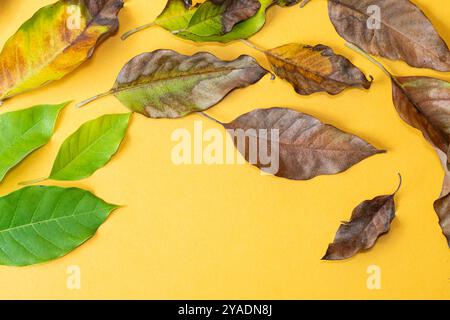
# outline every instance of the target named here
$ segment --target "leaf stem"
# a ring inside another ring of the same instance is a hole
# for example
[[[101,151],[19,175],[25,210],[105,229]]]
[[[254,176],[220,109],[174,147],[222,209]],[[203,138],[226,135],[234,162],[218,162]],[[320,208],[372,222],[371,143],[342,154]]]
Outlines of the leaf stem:
[[[223,125],[223,123],[213,117],[209,115],[204,112],[198,112],[198,114],[199,114],[210,120],[212,120],[212,121],[217,123],[221,125]]]
[[[402,187],[403,181],[402,175],[399,173],[398,172],[399,180],[399,184],[396,190],[393,194],[393,195],[397,194],[397,193],[400,189]]]
[[[396,84],[403,89],[403,85],[397,80],[397,78],[390,73],[383,64],[376,60],[362,49],[355,45],[348,42],[346,42],[346,46],[351,49],[355,51],[363,56],[378,67],[379,68]]]
[[[140,31],[151,27],[155,25],[156,24],[155,22],[151,22],[151,23],[146,24],[135,28],[130,30],[122,35],[121,38],[122,41],[125,41],[127,38]]]
[[[111,91],[107,91],[109,92],[102,93],[94,96],[79,103],[75,105],[75,108],[80,108],[98,99],[108,96],[113,92]]]
[[[359,47],[355,45],[348,42],[347,41],[345,45],[349,48],[355,51],[366,58],[367,59],[374,64],[384,72],[388,77],[393,78],[392,74],[379,62],[376,60],[362,49]]]
[[[308,4],[311,0],[303,0],[300,4],[300,8],[302,8]]]
[[[29,185],[30,185],[45,181],[46,179],[47,181],[47,177],[43,177],[43,178],[36,179],[22,182],[19,183],[19,185],[24,185],[22,186]]]
[[[240,39],[241,42],[246,45],[249,46],[249,47],[261,52],[265,54],[266,54],[266,50],[263,49],[254,44],[248,40],[244,39]]]

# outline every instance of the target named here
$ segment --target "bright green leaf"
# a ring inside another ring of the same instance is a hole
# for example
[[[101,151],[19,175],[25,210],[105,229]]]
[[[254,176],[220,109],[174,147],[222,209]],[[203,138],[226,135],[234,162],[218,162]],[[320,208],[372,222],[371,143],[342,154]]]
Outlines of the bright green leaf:
[[[56,121],[60,110],[69,103],[64,103],[57,105],[41,105],[18,111],[6,113],[0,116],[0,182],[4,178],[7,172],[19,163],[32,152],[46,144],[50,139],[53,133]]]
[[[106,203],[89,192],[78,188],[68,188],[40,186],[33,186],[23,188],[6,196],[0,198],[0,265],[25,266],[44,262],[62,257],[79,246],[92,237],[100,226],[117,206]]]
[[[61,147],[53,166],[49,179],[58,180],[78,180],[86,178],[92,175],[95,171],[99,169],[109,162],[112,157],[117,151],[125,135],[129,123],[130,113],[126,114],[120,114],[106,115],[83,124],[79,129],[65,140]]]

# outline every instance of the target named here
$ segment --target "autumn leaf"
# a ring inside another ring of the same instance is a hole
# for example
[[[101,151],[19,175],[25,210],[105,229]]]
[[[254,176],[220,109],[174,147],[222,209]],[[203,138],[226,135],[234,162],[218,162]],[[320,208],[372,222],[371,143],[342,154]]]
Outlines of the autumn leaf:
[[[161,14],[155,21],[131,30],[126,33],[122,36],[123,40],[140,31],[156,25],[160,26],[171,32],[181,38],[197,42],[220,42],[225,43],[240,39],[246,39],[258,32],[264,26],[266,19],[266,11],[270,6],[274,4],[273,0],[234,0],[232,1],[208,0],[203,3],[192,6],[192,2],[187,0],[169,0],[165,8]]]
[[[393,194],[389,195],[378,196],[371,200],[366,200],[356,207],[353,211],[350,222],[346,222],[342,223],[337,232],[333,243],[329,245],[328,249],[322,260],[343,260],[352,257],[362,250],[367,250],[373,247],[380,236],[389,232],[391,223],[395,217],[395,205],[394,198],[401,186],[401,180],[399,187]]]
[[[396,109],[402,119],[411,126],[421,131],[427,141],[435,148],[441,161],[445,172],[445,176],[441,196],[434,204],[435,209],[439,217],[441,227],[450,247],[450,176],[449,171],[450,165],[449,161],[450,143],[450,83],[446,81],[434,78],[421,76],[399,77],[392,75],[385,67],[362,50],[352,45],[348,45],[353,49],[360,53],[379,67],[392,81],[393,101]]]
[[[440,198],[436,201],[434,206],[440,220],[440,224],[450,246],[450,184],[449,182],[450,176],[448,171],[449,165],[450,121],[450,83],[442,80],[426,77],[392,77],[393,87],[393,100],[397,110],[403,120],[412,126],[420,130],[424,136],[435,148],[441,160],[446,174]]]
[[[346,133],[330,125],[324,124],[317,119],[309,115],[285,108],[272,108],[268,109],[258,109],[243,115],[231,122],[223,125],[232,136],[236,146],[245,159],[262,170],[280,177],[296,180],[307,180],[320,175],[336,174],[346,170],[361,161],[373,155],[386,152],[377,149],[357,136]],[[267,167],[267,161],[262,158],[268,156],[278,163],[274,171]],[[267,152],[261,153],[263,147],[267,148]],[[239,132],[246,133],[243,137],[239,136]],[[274,158],[274,153],[278,153],[278,157]]]
[[[16,95],[42,86],[52,81],[58,80],[74,70],[93,55],[94,50],[101,42],[115,33],[118,28],[117,14],[123,5],[123,0],[78,0],[74,1],[62,0],[42,8],[30,19],[23,24],[19,29],[6,43],[0,55],[0,101],[7,99]]]
[[[33,186],[23,188],[0,198],[0,212],[2,213],[0,221],[0,265],[15,266],[26,266],[49,261],[63,256],[74,250],[92,237],[112,212],[119,207],[105,202],[89,192],[78,188],[67,188],[44,186]]]
[[[205,110],[217,104],[229,93],[235,89],[246,87],[259,81],[267,72],[252,57],[243,55],[233,61],[223,61],[209,53],[203,52],[190,56],[183,55],[171,50],[158,50],[153,52],[139,55],[126,64],[121,71],[113,88],[106,93],[94,97],[77,105],[81,106],[98,98],[112,94],[131,110],[153,118],[180,118],[193,112]]]
[[[365,75],[346,58],[340,55],[335,54],[331,48],[324,45],[319,45],[313,46],[292,43],[268,50],[263,50],[272,66],[275,74],[291,83],[298,94],[307,95],[317,92],[324,91],[333,95],[337,94],[350,87],[356,87],[368,89],[371,87],[371,82],[366,79]]]
[[[413,67],[429,68],[441,71],[450,71],[450,52],[447,46],[430,21],[419,8],[408,0],[328,0],[330,18],[338,33],[347,41],[358,46],[368,53],[395,60],[403,60]]]

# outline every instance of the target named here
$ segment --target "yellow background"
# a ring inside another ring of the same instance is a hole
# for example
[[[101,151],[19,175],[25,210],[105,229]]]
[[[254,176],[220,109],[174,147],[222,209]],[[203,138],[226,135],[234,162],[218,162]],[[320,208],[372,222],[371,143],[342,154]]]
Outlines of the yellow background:
[[[266,49],[291,42],[330,45],[338,53],[348,57],[367,74],[376,77],[371,90],[350,89],[335,97],[322,93],[306,97],[297,95],[288,83],[266,77],[256,85],[234,92],[208,113],[223,121],[229,121],[242,114],[259,107],[286,106],[311,114],[342,129],[360,136],[389,153],[372,157],[339,175],[318,177],[310,181],[293,181],[260,175],[258,170],[249,165],[176,166],[171,163],[171,133],[178,128],[193,129],[194,120],[203,120],[205,128],[221,128],[196,115],[177,120],[156,120],[134,115],[125,141],[120,151],[108,165],[86,180],[70,183],[46,182],[50,185],[75,186],[90,190],[109,202],[127,205],[111,216],[94,238],[64,258],[45,264],[22,268],[0,267],[0,298],[73,298],[228,299],[377,298],[450,298],[450,253],[431,204],[439,195],[443,174],[437,156],[418,131],[402,122],[392,105],[390,81],[372,64],[346,47],[328,19],[326,0],[314,0],[302,9],[297,7],[269,9],[266,27],[250,40]],[[137,34],[124,43],[118,35],[103,44],[89,62],[61,81],[7,101],[0,112],[6,112],[44,103],[58,103],[68,100],[78,101],[109,89],[123,65],[136,54],[169,47],[187,55],[207,50],[224,59],[233,59],[243,53],[252,55],[268,68],[264,55],[240,43],[199,45],[179,39],[156,27]],[[342,220],[348,220],[353,208],[363,200],[392,192],[398,184],[397,172],[404,176],[404,184],[396,199],[398,210],[390,233],[380,239],[373,249],[344,262],[324,262],[320,260]],[[63,140],[84,122],[107,113],[127,112],[114,97],[109,97],[76,111],[72,104],[63,111],[53,138],[48,145],[34,153],[8,174],[0,188],[0,195],[19,189],[18,182],[47,175]],[[54,0],[2,0],[0,8],[0,43],[4,43],[11,34],[39,8]],[[163,9],[166,0],[128,0],[120,15],[120,34],[133,27],[153,20]],[[415,0],[429,17],[445,40],[450,43],[448,0]],[[428,75],[450,80],[449,74],[408,67],[405,63],[379,59],[396,75]],[[71,265],[81,266],[82,289],[73,291],[66,289],[66,268]],[[382,270],[382,289],[373,291],[366,289],[367,267],[374,264]]]

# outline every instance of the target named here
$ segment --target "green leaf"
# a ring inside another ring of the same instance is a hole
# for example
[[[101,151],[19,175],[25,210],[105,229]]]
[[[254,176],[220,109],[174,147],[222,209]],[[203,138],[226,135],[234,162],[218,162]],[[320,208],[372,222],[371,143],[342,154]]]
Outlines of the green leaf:
[[[106,115],[83,124],[79,129],[65,140],[61,147],[53,166],[49,179],[58,180],[66,180],[70,181],[83,179],[89,177],[97,170],[109,162],[112,157],[117,151],[123,139],[126,132],[131,114],[120,114]]]
[[[223,34],[220,33],[215,35],[204,36],[198,35],[193,33],[188,30],[175,33],[177,36],[187,40],[198,42],[220,42],[225,43],[241,39],[246,39],[257,33],[264,25],[266,21],[266,10],[273,4],[273,0],[259,0],[261,6],[256,15],[235,25],[231,31],[227,33]],[[170,31],[176,31],[175,29]]]
[[[57,105],[41,105],[18,111],[6,113],[0,116],[0,181],[2,181],[8,171],[19,163],[32,152],[46,144],[50,139],[53,133],[56,121],[60,110],[65,107],[68,103],[64,103]]]
[[[246,39],[258,32],[264,26],[266,19],[266,11],[274,2],[274,0],[258,0],[261,5],[258,11],[249,18],[234,25],[230,32],[224,33],[224,26],[223,19],[227,6],[214,4],[209,0],[199,5],[192,6],[192,0],[168,0],[166,7],[158,18],[153,22],[131,30],[122,36],[123,40],[135,33],[155,25],[158,25],[175,34],[181,38],[197,42],[222,42],[224,43],[240,39]]]
[[[165,8],[158,18],[156,19],[154,23],[170,31],[180,30],[187,28],[192,17],[197,10],[198,6],[191,7],[192,3],[190,0],[169,0]]]
[[[219,35],[223,33],[222,17],[226,9],[226,5],[217,5],[211,2],[207,1],[200,5],[192,17],[186,29],[182,30],[199,36],[204,36]]]
[[[268,72],[260,66],[254,58],[244,55],[232,61],[224,61],[207,52],[201,52],[191,56],[183,55],[171,50],[156,50],[156,51],[139,55],[134,58],[123,67],[113,87],[110,91],[93,97],[77,105],[79,107],[97,99],[111,94],[115,96],[127,107],[131,110],[152,118],[177,118],[185,116],[191,113],[205,110],[219,103],[227,94],[236,89],[246,87],[259,81]]]
[[[100,226],[117,206],[105,202],[87,191],[76,188],[68,188],[41,186],[32,186],[23,188],[8,195],[0,198],[0,264],[11,266],[25,266],[44,262],[62,257],[79,246],[92,237]]]

